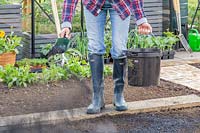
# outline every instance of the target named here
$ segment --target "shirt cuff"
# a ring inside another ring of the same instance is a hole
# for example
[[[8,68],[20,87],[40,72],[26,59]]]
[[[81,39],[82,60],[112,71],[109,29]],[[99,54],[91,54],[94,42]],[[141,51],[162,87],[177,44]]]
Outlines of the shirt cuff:
[[[68,28],[72,29],[72,24],[71,23],[66,21],[67,22],[63,22],[61,25],[62,30],[64,28]]]
[[[147,23],[147,18],[144,17],[136,21],[136,24],[139,25],[144,24],[142,23]]]

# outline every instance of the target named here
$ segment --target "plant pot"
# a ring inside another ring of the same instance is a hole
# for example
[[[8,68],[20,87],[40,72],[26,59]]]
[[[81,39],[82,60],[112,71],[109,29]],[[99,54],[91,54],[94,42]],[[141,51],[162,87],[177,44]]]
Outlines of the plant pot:
[[[169,57],[169,52],[167,51],[162,51],[162,55],[161,59],[165,60],[169,58],[168,55]]]
[[[30,68],[30,72],[33,73],[42,73],[42,71],[45,67],[46,69],[46,66],[31,66]]]
[[[170,50],[169,53],[169,59],[174,59],[175,51],[174,50]]]
[[[8,52],[6,53],[0,54],[0,66],[4,66],[3,67],[7,65],[13,65],[13,67],[16,61],[16,53],[14,52]]]
[[[128,84],[132,86],[154,86],[159,84],[160,80],[160,68],[161,54],[159,49],[134,49],[130,50],[127,50],[126,52],[128,60]]]

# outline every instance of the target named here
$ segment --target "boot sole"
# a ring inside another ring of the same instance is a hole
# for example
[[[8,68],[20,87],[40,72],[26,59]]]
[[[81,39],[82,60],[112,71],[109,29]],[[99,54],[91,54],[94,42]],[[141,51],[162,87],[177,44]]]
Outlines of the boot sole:
[[[99,110],[95,111],[87,110],[87,114],[98,114],[102,111],[101,110],[105,109],[105,105],[103,105]]]
[[[128,110],[128,107],[124,106],[116,106],[114,102],[113,105],[115,106],[115,110],[118,111],[124,111]]]

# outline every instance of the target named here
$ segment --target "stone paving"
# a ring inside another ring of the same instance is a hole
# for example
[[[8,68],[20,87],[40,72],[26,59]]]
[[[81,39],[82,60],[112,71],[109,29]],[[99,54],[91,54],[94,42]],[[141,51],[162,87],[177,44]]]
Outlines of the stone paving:
[[[188,64],[193,63],[200,63],[200,53],[193,53],[193,55],[192,56],[184,52],[180,53],[177,53],[175,58],[174,60],[170,60],[162,61],[161,73],[160,78],[168,81],[186,86],[195,90],[196,90],[200,91],[200,69],[197,68]]]

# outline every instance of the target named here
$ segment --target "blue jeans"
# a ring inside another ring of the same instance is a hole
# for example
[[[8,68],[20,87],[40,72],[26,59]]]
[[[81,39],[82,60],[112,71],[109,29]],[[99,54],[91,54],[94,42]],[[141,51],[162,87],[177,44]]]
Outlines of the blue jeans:
[[[128,49],[127,48],[126,44],[128,39],[128,34],[130,21],[130,17],[129,17],[124,20],[122,20],[114,9],[110,8],[105,10],[101,10],[100,14],[97,16],[95,16],[89,12],[85,7],[84,10],[84,11],[86,23],[87,35],[89,40],[88,44],[88,48],[89,54],[96,54],[101,55],[105,54],[106,48],[105,44],[104,43],[104,32],[106,20],[106,17],[109,11],[112,29],[112,47],[110,52],[112,56],[113,59],[117,59],[124,58],[126,57],[123,51]]]

